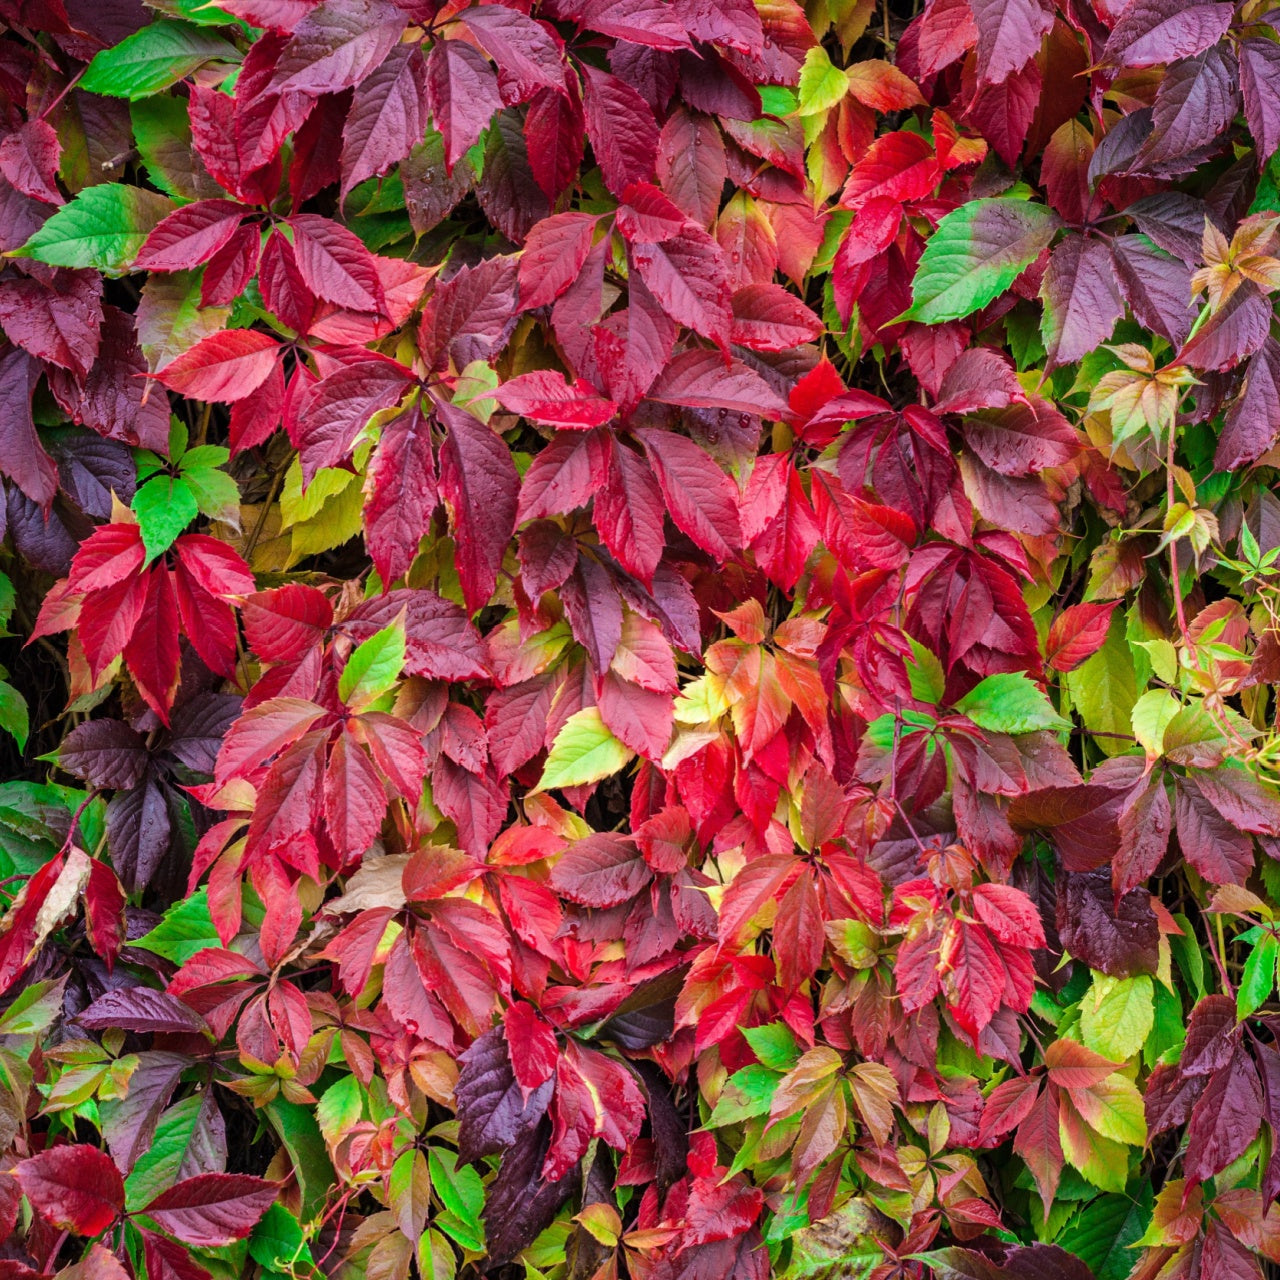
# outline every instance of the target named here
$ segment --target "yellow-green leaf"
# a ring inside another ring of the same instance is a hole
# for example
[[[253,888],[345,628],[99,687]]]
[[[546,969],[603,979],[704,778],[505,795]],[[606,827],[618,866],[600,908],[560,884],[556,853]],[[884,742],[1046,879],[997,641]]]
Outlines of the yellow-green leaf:
[[[548,756],[538,790],[584,785],[598,781],[619,771],[630,761],[634,753],[615,738],[603,722],[598,707],[583,708],[571,715],[556,737]]]

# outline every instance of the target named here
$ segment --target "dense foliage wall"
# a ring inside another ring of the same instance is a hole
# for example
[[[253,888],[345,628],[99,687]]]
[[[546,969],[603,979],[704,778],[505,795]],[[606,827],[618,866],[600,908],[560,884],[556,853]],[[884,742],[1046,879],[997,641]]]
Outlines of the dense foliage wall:
[[[841,0],[502,0],[0,0],[0,532],[0,658],[0,1280],[230,1280],[235,1277],[761,1280],[768,1277],[1247,1280],[1280,1255],[1279,867],[1280,355],[1271,296],[1280,281],[1280,32],[1263,0],[929,0],[913,12]]]

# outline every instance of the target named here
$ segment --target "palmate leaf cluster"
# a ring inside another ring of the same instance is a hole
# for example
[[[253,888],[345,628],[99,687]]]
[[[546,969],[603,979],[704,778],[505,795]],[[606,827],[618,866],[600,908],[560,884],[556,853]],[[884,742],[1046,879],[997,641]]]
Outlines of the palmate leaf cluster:
[[[882,1280],[1248,1280],[1280,1260],[1280,732],[1280,447],[1280,28],[1262,0],[926,0],[910,11],[857,0],[0,0],[0,728],[0,1276],[5,1280],[409,1280],[721,1280],[861,1276]]]

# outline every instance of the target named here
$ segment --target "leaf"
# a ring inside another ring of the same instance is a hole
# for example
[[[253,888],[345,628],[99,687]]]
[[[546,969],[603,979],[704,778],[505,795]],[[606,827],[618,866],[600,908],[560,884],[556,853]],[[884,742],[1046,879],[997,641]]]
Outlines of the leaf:
[[[377,69],[398,42],[407,24],[406,16],[387,0],[325,0],[292,25],[292,36],[280,51],[270,82],[271,91],[279,95],[291,90],[313,96],[336,92],[358,84]]]
[[[1084,603],[1070,606],[1053,620],[1045,646],[1046,662],[1052,669],[1064,672],[1072,671],[1100,648],[1106,639],[1111,617],[1116,607],[1116,602],[1102,603]]]
[[[444,138],[446,170],[451,173],[460,158],[476,143],[494,115],[503,105],[496,74],[476,49],[460,40],[440,40],[435,42],[427,59],[426,90],[433,121]]]
[[[1146,975],[1118,978],[1095,974],[1091,988],[1084,996],[1081,1006],[1081,1027],[1086,1047],[1116,1063],[1126,1061],[1140,1050],[1151,1031],[1154,1019],[1152,979]],[[1115,1133],[1104,1136],[1119,1137]]]
[[[507,410],[545,425],[584,430],[601,425],[617,415],[617,405],[601,395],[588,383],[580,379],[568,382],[560,375],[548,370],[537,370],[511,379],[495,389],[494,397]]]
[[[301,277],[312,293],[339,306],[361,311],[381,312],[384,306],[383,284],[372,255],[354,234],[330,219],[314,214],[293,214],[288,224],[293,233],[294,254]]]
[[[222,1247],[245,1238],[276,1198],[278,1190],[275,1184],[244,1174],[206,1173],[189,1178],[163,1192],[140,1210],[167,1232],[188,1245],[204,1248]]]
[[[1277,90],[1276,75],[1280,67],[1280,46],[1273,40],[1249,36],[1239,42],[1238,51],[1240,85],[1243,95],[1245,116],[1258,149],[1260,163],[1270,158],[1280,146],[1280,94]]]
[[[1040,50],[1042,39],[1053,25],[1053,11],[1038,0],[977,0],[972,7],[978,33],[976,72],[980,83],[1001,84],[1013,73],[1018,71]]]
[[[395,686],[405,662],[406,648],[404,623],[393,623],[361,643],[353,652],[344,667],[338,683],[338,696],[353,710],[359,710],[380,698]]]
[[[1232,6],[1224,3],[1177,4],[1172,0],[1136,0],[1123,13],[1108,37],[1101,60],[1108,64],[1136,68],[1171,62],[1196,55],[1217,42],[1225,32],[1232,19]]]
[[[1280,957],[1280,943],[1274,933],[1268,932],[1262,935],[1255,944],[1245,962],[1237,994],[1237,1017],[1242,1020],[1252,1015],[1271,995],[1276,986],[1277,962]]]
[[[124,1206],[124,1187],[120,1174],[108,1156],[93,1146],[79,1144],[52,1147],[32,1157],[17,1162],[15,1172],[19,1185],[37,1212],[55,1227],[84,1236],[97,1236],[107,1229]]]
[[[173,207],[167,198],[141,188],[115,183],[104,183],[87,187],[72,200],[54,213],[17,252],[53,266],[76,268],[94,268],[109,276],[125,275],[151,232]]]
[[[714,341],[721,349],[727,351],[732,325],[731,294],[729,278],[721,249],[708,233],[689,225],[676,236],[659,243],[638,242],[631,245],[631,259],[636,271],[667,314],[675,321]]]
[[[206,338],[155,373],[157,379],[170,388],[195,399],[228,402],[244,399],[255,391],[266,379],[275,367],[279,346],[271,336],[250,330],[228,330]]]
[[[846,74],[832,65],[825,49],[820,45],[815,45],[806,51],[797,87],[799,115],[806,116],[822,114],[840,103],[849,92],[849,80]]]
[[[183,79],[209,61],[239,62],[240,56],[236,48],[212,32],[185,22],[160,19],[128,35],[116,45],[95,54],[79,84],[83,92],[133,99],[148,97]]]
[[[5,681],[0,681],[0,726],[13,737],[20,753],[25,750],[30,728],[28,708],[25,699],[12,685]]]
[[[456,407],[441,402],[436,408],[449,430],[440,454],[440,493],[450,511],[458,552],[458,567],[464,598],[470,613],[482,608],[492,594],[508,543],[515,528],[518,480],[508,447],[493,431]]]
[[[649,181],[653,176],[659,138],[659,130],[651,108],[637,90],[623,80],[586,63],[580,63],[583,79],[586,131],[607,186],[615,195],[622,195],[632,183]]]
[[[1055,712],[1046,695],[1029,679],[1020,673],[1000,673],[987,677],[955,704],[956,710],[967,716],[982,728],[996,732],[1018,734],[1036,730],[1067,727],[1067,723]]]
[[[1123,314],[1124,307],[1116,283],[1109,245],[1103,240],[1071,236],[1062,241],[1050,256],[1041,291],[1044,307],[1042,337],[1046,350],[1046,369],[1076,362],[1109,338],[1116,322]]]
[[[356,86],[351,107],[343,128],[340,193],[344,200],[354,187],[369,177],[382,175],[393,165],[405,159],[414,145],[421,141],[427,130],[425,65],[420,52],[411,45],[396,45],[380,67]]]
[[[583,785],[598,781],[621,770],[633,756],[633,752],[617,740],[604,725],[597,707],[588,707],[573,713],[556,736],[546,761],[537,789],[541,791]]]
[[[554,215],[537,223],[526,238],[519,264],[519,296],[521,309],[531,309],[549,304],[562,294],[578,278],[592,245],[593,234],[598,220],[595,215],[579,212],[570,212]]]
[[[720,561],[728,560],[741,544],[741,531],[736,497],[732,484],[706,453],[690,440],[671,434],[647,429],[634,433],[643,445],[673,520],[696,544]]]
[[[0,173],[19,191],[35,200],[60,205],[63,199],[55,181],[61,149],[56,129],[42,118],[35,118],[24,123],[0,141]]]
[[[149,234],[135,261],[135,267],[140,270],[176,271],[193,268],[211,258],[231,241],[246,211],[244,206],[227,200],[202,200],[181,207],[164,217]]]
[[[926,245],[913,284],[913,301],[908,317],[929,324],[962,318],[995,300],[1049,244],[1060,224],[1057,215],[1047,207],[1013,199],[982,199],[970,201],[942,219]]]
[[[416,405],[387,424],[367,473],[364,512],[366,546],[384,584],[392,583],[408,571],[416,555],[421,538],[426,534],[438,500],[435,462],[429,421]]]

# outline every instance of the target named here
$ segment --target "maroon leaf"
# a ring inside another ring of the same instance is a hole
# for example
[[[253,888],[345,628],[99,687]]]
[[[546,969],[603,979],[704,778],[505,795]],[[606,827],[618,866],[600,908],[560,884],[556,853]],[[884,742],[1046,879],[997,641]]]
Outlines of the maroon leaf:
[[[660,243],[633,243],[630,250],[632,263],[643,281],[672,319],[715,342],[722,350],[727,351],[732,325],[731,294],[727,269],[721,249],[709,234],[689,224],[677,236]]]
[[[325,0],[299,20],[290,39],[283,47],[271,77],[270,88],[276,95],[294,90],[312,97],[355,86],[372,73],[395,47],[408,22],[404,13],[388,0]]]
[[[1260,349],[1249,360],[1242,389],[1226,413],[1223,428],[1214,457],[1215,468],[1221,471],[1233,471],[1254,461],[1271,448],[1280,432],[1280,345],[1269,335]]]
[[[1183,262],[1149,243],[1144,236],[1128,235],[1115,238],[1111,244],[1116,276],[1125,299],[1137,320],[1145,326],[1153,329],[1175,345],[1181,345],[1189,333],[1195,316],[1190,305],[1190,268]]]
[[[703,227],[710,227],[718,211],[728,171],[724,142],[714,120],[688,111],[681,107],[673,111],[663,126],[659,139],[657,159],[657,180],[665,192],[683,212]]]
[[[1187,1131],[1187,1151],[1183,1162],[1186,1175],[1191,1182],[1199,1182],[1218,1173],[1240,1155],[1257,1134],[1263,1117],[1263,1098],[1256,1068],[1243,1047],[1237,1047],[1227,1065],[1214,1073],[1192,1111]]]
[[[32,415],[32,400],[40,367],[20,348],[12,348],[0,358],[0,439],[4,442],[0,452],[0,471],[9,476],[27,497],[47,511],[57,490],[57,474],[53,462],[38,439]]]
[[[460,607],[426,589],[398,589],[358,605],[343,622],[343,630],[358,642],[367,639],[402,616],[406,635],[405,671],[428,679],[457,681],[483,677],[489,673],[483,644]]]
[[[563,95],[565,91],[561,44],[550,28],[517,10],[497,5],[466,8],[459,16],[481,47],[497,63],[502,103],[509,106],[527,100],[545,87]]]
[[[1256,37],[1249,37],[1240,41],[1237,51],[1240,82],[1243,95],[1246,120],[1257,144],[1259,161],[1264,163],[1280,146],[1280,88],[1277,84],[1277,75],[1280,71],[1280,46],[1273,40]]]
[[[819,337],[824,328],[822,320],[791,293],[775,283],[749,284],[734,293],[731,302],[733,316],[731,339],[736,344],[760,351],[783,351]]]
[[[1179,62],[1166,73],[1158,89],[1154,105],[1151,134],[1133,166],[1168,164],[1211,144],[1234,118],[1239,108],[1235,63],[1214,47],[1195,57]]]
[[[456,542],[459,575],[468,611],[474,613],[486,603],[492,593],[507,545],[515,529],[519,480],[506,443],[489,428],[458,408],[443,402],[436,405],[448,431],[440,456],[440,492],[448,508]]]
[[[139,986],[111,990],[100,997],[78,1016],[78,1021],[88,1029],[103,1030],[115,1027],[134,1032],[184,1033],[199,1032],[205,1029],[203,1020],[182,1001],[164,992]]]
[[[102,279],[95,271],[64,271],[56,272],[48,283],[35,278],[18,277],[0,281],[0,326],[10,340],[30,353],[84,378],[98,356],[103,314],[101,303]]]
[[[348,456],[360,431],[374,414],[398,403],[412,379],[408,369],[384,358],[362,360],[342,367],[308,388],[301,396],[296,411],[299,424],[299,446],[304,480],[309,483],[320,469],[340,464]]]
[[[978,0],[972,6],[974,19],[978,28],[977,73],[980,82],[998,84],[1017,71],[1039,51],[1042,39],[1052,26],[1054,16],[1052,10],[1038,0]]]
[[[632,183],[649,181],[653,175],[660,133],[650,106],[637,91],[618,77],[582,63],[580,67],[583,76],[586,130],[607,186],[615,195],[621,195]]]
[[[458,40],[435,41],[427,60],[426,90],[433,120],[444,138],[446,169],[450,172],[465,152],[475,144],[495,113],[503,106],[496,74],[476,48]]]
[[[56,130],[44,118],[36,117],[24,122],[0,141],[0,173],[16,190],[33,199],[50,204],[60,204],[64,201],[55,181],[62,148]]]
[[[1196,55],[1217,42],[1225,32],[1232,19],[1232,6],[1225,3],[1177,3],[1173,0],[1135,0],[1125,10],[1111,31],[1103,51],[1102,61],[1113,65],[1140,68]]]
[[[76,727],[64,738],[59,750],[59,764],[61,768],[89,783],[91,787],[109,789],[129,789],[141,780],[149,759],[144,739],[129,726],[118,719],[90,720]]]
[[[695,348],[678,355],[648,391],[649,398],[665,403],[693,408],[726,409],[780,420],[788,414],[785,403],[760,376],[741,361],[734,358],[728,365],[711,350]]]
[[[167,1232],[188,1245],[203,1248],[223,1247],[246,1237],[278,1196],[277,1185],[245,1174],[205,1173],[186,1179],[157,1196],[140,1210]]]
[[[1075,363],[1110,337],[1116,321],[1123,315],[1123,309],[1107,241],[1072,235],[1063,240],[1052,252],[1041,288],[1045,309],[1042,329],[1046,351],[1046,368]]]
[[[341,158],[341,194],[343,198],[359,183],[369,177],[382,175],[393,165],[407,157],[413,145],[422,139],[427,125],[425,65],[420,51],[412,45],[400,44],[393,48],[382,65],[356,86],[350,110],[344,125]]]

